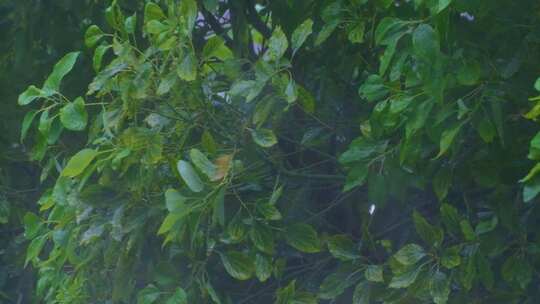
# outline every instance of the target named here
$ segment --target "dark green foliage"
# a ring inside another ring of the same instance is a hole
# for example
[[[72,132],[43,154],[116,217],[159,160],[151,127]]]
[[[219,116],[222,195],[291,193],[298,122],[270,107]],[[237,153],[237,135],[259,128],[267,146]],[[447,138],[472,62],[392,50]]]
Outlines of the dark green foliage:
[[[535,207],[540,186],[540,139],[535,122],[540,114],[539,91],[540,5],[534,1],[467,1],[463,0],[367,1],[221,1],[111,1],[103,11],[104,23],[87,24],[79,37],[81,54],[68,49],[43,82],[38,80],[19,96],[19,104],[30,109],[21,126],[32,147],[29,157],[43,166],[38,211],[31,209],[23,218],[27,248],[24,262],[36,269],[35,298],[44,303],[503,303],[536,303],[538,296],[540,244],[537,234],[540,216]]]

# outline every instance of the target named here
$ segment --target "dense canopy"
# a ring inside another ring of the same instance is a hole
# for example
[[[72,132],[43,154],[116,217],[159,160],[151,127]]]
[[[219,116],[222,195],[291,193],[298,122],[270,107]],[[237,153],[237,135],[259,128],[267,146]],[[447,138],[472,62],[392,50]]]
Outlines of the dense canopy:
[[[0,95],[3,101],[0,143],[0,303],[131,303],[300,304],[323,303],[537,303],[540,298],[540,209],[540,127],[540,2],[531,0],[228,0],[143,0],[81,1],[0,0]]]

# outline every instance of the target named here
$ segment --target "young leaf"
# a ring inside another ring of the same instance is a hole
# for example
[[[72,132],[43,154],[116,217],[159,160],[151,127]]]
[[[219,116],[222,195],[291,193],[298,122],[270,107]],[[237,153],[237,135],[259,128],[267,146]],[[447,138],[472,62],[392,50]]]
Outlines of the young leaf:
[[[62,172],[62,176],[69,177],[75,177],[82,173],[84,170],[92,161],[98,154],[98,150],[87,148],[80,151],[76,154],[70,159],[65,167]]]
[[[107,50],[111,48],[111,45],[100,45],[95,49],[93,59],[93,68],[95,72],[99,72],[100,68],[101,69],[103,57],[107,51]]]
[[[182,0],[180,3],[179,10],[181,18],[183,22],[183,27],[188,36],[192,36],[191,35],[198,13],[197,4],[195,0]]]
[[[200,192],[204,189],[204,185],[196,172],[189,162],[181,160],[177,164],[177,169],[180,175],[188,187],[194,192]]]
[[[307,253],[315,253],[320,251],[320,242],[317,233],[311,225],[299,223],[288,227],[285,237],[288,244],[300,251]]]
[[[254,269],[253,261],[250,257],[243,253],[236,251],[230,251],[226,253],[220,254],[221,260],[224,266],[226,271],[234,278],[238,280],[245,280],[249,279],[253,275]]]
[[[144,22],[145,24],[152,20],[162,20],[166,18],[166,17],[161,8],[156,4],[152,2],[148,2],[145,6],[144,15]]]
[[[182,79],[189,82],[190,81],[194,81],[197,77],[197,70],[198,66],[197,59],[194,54],[192,50],[190,50],[186,52],[182,61],[178,66],[176,72],[177,70],[177,75]]]
[[[459,124],[457,125],[444,131],[442,134],[440,141],[440,150],[436,158],[440,158],[441,156],[445,154],[450,147],[459,131],[460,131],[463,124]]]
[[[85,103],[83,97],[77,97],[73,102],[69,103],[63,107],[60,111],[60,120],[66,129],[74,131],[81,131],[85,129],[87,124],[88,119],[88,115],[85,108]]]
[[[44,245],[48,238],[48,233],[33,239],[28,246],[26,253],[26,257],[24,265],[24,267],[26,267],[28,263],[38,257]]]

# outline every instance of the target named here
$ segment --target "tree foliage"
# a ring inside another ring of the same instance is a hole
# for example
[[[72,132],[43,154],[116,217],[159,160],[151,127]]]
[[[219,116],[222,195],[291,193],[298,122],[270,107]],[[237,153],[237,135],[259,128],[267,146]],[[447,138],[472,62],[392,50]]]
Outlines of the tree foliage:
[[[539,76],[540,5],[534,1],[415,0],[283,1],[140,1],[136,4],[114,0],[103,11],[105,23],[88,24],[83,35],[85,48],[65,53],[44,80],[29,86],[17,100],[28,109],[22,128],[31,148],[30,158],[41,165],[43,189],[36,211],[24,215],[25,237],[29,240],[24,262],[37,270],[35,298],[45,303],[513,303],[534,303],[538,298],[539,240],[536,202],[540,187],[540,138],[535,121],[540,115]],[[90,64],[93,70],[86,89],[66,84],[72,79],[86,80]]]

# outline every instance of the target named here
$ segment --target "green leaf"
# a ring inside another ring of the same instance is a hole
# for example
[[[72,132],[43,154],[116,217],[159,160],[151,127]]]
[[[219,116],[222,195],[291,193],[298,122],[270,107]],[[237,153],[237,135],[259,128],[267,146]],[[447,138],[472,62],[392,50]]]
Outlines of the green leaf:
[[[480,78],[481,74],[481,67],[478,62],[474,61],[466,62],[462,65],[460,67],[457,72],[457,79],[460,84],[466,86],[471,86],[477,84]]]
[[[92,161],[98,154],[97,150],[87,148],[82,150],[77,153],[69,160],[67,164],[64,168],[62,172],[62,176],[69,177],[75,177],[81,174],[84,170]]]
[[[39,217],[33,213],[29,212],[28,212],[24,215],[23,219],[24,227],[24,234],[25,238],[30,240],[31,239],[35,238],[38,233],[43,225],[43,224],[40,217]]]
[[[182,79],[189,82],[190,81],[194,81],[197,77],[198,62],[196,57],[192,50],[188,50],[190,51],[187,51],[183,58],[181,63],[178,66],[176,72],[177,70],[177,75]]]
[[[387,96],[389,92],[388,88],[386,87],[382,78],[378,75],[370,75],[364,83],[360,87],[358,92],[360,96],[370,102],[380,100]]]
[[[443,167],[438,171],[433,180],[433,186],[435,194],[436,194],[439,201],[443,201],[446,197],[451,186],[452,182],[452,174],[451,170],[447,167]]]
[[[48,77],[45,82],[42,89],[49,94],[53,92],[58,92],[62,80],[72,69],[80,53],[81,52],[71,52],[64,56],[54,67],[52,73]]]
[[[195,22],[197,18],[198,11],[197,4],[195,0],[183,0],[180,2],[179,9],[180,15],[183,22],[183,27],[186,33],[190,36],[195,25]]]
[[[439,147],[440,150],[436,158],[438,158],[445,154],[450,147],[454,141],[455,138],[461,129],[462,125],[464,124],[458,124],[451,128],[444,131],[441,136]]]
[[[460,227],[463,234],[465,238],[465,240],[470,241],[474,241],[476,238],[476,236],[471,225],[468,220],[464,219],[460,221]]]
[[[342,270],[333,273],[325,277],[319,289],[319,293],[318,294],[319,298],[327,300],[334,299],[338,296],[342,294],[352,283],[349,277],[350,273]]]
[[[415,264],[423,258],[426,254],[423,249],[423,248],[416,244],[408,244],[403,247],[393,256],[397,261],[403,265],[411,265]]]
[[[192,162],[195,166],[198,169],[203,173],[210,179],[211,179],[215,176],[217,171],[217,167],[201,152],[197,149],[191,149],[190,152],[190,157]]]
[[[270,255],[274,253],[274,233],[271,228],[265,225],[260,224],[254,225],[250,232],[250,237],[255,247],[261,251],[270,254]]]
[[[414,53],[418,57],[432,63],[434,63],[440,52],[439,39],[438,35],[435,31],[430,25],[426,24],[420,24],[415,30],[412,37]]]
[[[317,233],[313,227],[307,224],[299,223],[288,227],[285,235],[287,243],[298,250],[307,253],[315,253],[320,251],[320,242]]]
[[[517,255],[513,255],[506,260],[502,266],[501,272],[503,279],[509,283],[519,287],[524,290],[527,288],[531,281],[533,273],[533,269],[525,257],[521,257]]]
[[[371,292],[369,283],[364,281],[365,282],[360,282],[355,288],[353,294],[352,304],[370,304],[370,296]]]
[[[147,2],[145,6],[144,15],[144,22],[145,24],[153,20],[161,20],[166,19],[166,17],[161,8],[156,4],[151,2]]]
[[[320,46],[322,43],[326,41],[335,30],[341,22],[341,20],[336,20],[325,24],[317,36],[315,43],[316,46]]]
[[[125,22],[124,23],[124,28],[127,34],[134,34],[135,32],[136,27],[137,23],[137,14],[135,13],[131,16],[126,18]]]
[[[438,227],[431,225],[427,221],[421,214],[414,210],[413,215],[413,220],[416,230],[419,235],[425,242],[431,246],[438,247],[442,245],[444,234],[442,229]]]
[[[383,273],[383,267],[379,265],[368,265],[366,268],[365,272],[365,276],[368,281],[375,282],[384,282]]]
[[[19,95],[18,100],[18,104],[22,106],[27,105],[31,103],[36,99],[43,97],[47,97],[46,93],[40,89],[32,85],[30,85],[24,92]]]
[[[39,112],[35,110],[30,110],[32,111],[29,111],[25,114],[21,128],[20,141],[22,143],[26,137],[26,136],[31,125],[34,119]]]
[[[331,254],[336,258],[344,261],[356,259],[360,257],[359,252],[353,242],[345,235],[336,235],[329,238],[327,242],[328,248]]]
[[[390,288],[406,288],[413,284],[416,280],[418,276],[422,269],[422,267],[415,267],[411,268],[407,271],[393,276],[389,285]]]
[[[40,236],[33,239],[28,246],[26,253],[26,257],[24,265],[24,267],[26,267],[28,263],[38,257],[46,242],[48,238],[48,234],[47,234]]]
[[[177,287],[173,295],[164,303],[166,304],[188,304],[188,300],[186,292],[181,287]]]
[[[220,254],[221,259],[226,271],[234,278],[238,280],[246,280],[251,278],[253,274],[254,270],[253,260],[245,254],[237,251],[230,251],[226,253]]]
[[[269,61],[276,61],[280,59],[285,53],[288,47],[288,41],[282,29],[278,26],[273,32],[269,40],[268,45],[268,49],[264,55],[264,60]]]
[[[256,144],[262,147],[267,148],[271,147],[277,144],[277,139],[273,131],[269,129],[253,129],[249,131],[251,131],[251,135],[253,139]]]
[[[165,199],[166,207],[169,212],[180,212],[186,209],[185,203],[187,199],[175,189],[167,189],[165,193]]]
[[[535,90],[540,91],[540,77],[538,78],[537,78],[534,84],[534,86]]]
[[[270,259],[261,254],[257,254],[255,258],[255,274],[258,279],[260,282],[264,282],[271,276],[272,272],[272,265],[269,260]]]
[[[296,28],[292,34],[291,39],[291,45],[293,52],[293,54],[297,52],[297,51],[304,43],[312,32],[313,21],[310,19],[306,19],[305,21]]]
[[[364,41],[365,29],[365,22],[363,21],[357,21],[349,30],[348,34],[348,38],[350,42],[355,43],[361,43]]]
[[[162,33],[170,29],[171,28],[167,25],[157,20],[152,20],[145,24],[145,28],[146,32],[150,34],[157,35]]]
[[[85,129],[87,124],[88,119],[88,115],[85,108],[85,103],[83,97],[78,97],[72,102],[65,105],[60,111],[60,120],[66,129],[74,131],[81,131]]]
[[[478,253],[476,255],[476,262],[480,279],[482,283],[486,288],[486,289],[490,290],[493,288],[494,282],[494,274],[491,268],[491,265],[487,258],[483,255]]]
[[[540,176],[537,175],[537,176],[526,182],[523,188],[523,200],[525,203],[529,202],[535,198],[540,192]]]
[[[150,284],[140,291],[138,292],[137,297],[137,304],[150,304],[156,302],[156,300],[160,297],[161,293],[159,289],[155,286],[152,284]]]
[[[169,213],[165,218],[159,228],[157,234],[160,235],[168,232],[179,222],[188,215],[191,211],[192,210],[188,208],[184,208],[182,209],[178,209],[174,211],[176,212]]]
[[[104,33],[99,27],[95,25],[91,25],[87,30],[84,37],[85,45],[89,48],[93,48],[102,37],[104,37]]]
[[[434,302],[437,304],[443,304],[447,303],[450,292],[450,280],[444,272],[436,271],[431,278],[430,283],[430,292]]]
[[[206,61],[214,57],[224,61],[233,57],[231,50],[226,46],[225,41],[221,37],[217,36],[213,36],[207,41],[203,49],[202,54],[202,59]]]
[[[456,208],[448,204],[444,203],[443,203],[440,208],[441,218],[447,230],[456,235],[461,231],[460,224],[460,218]]]
[[[397,35],[401,35],[401,33],[404,29],[406,23],[401,20],[397,18],[391,17],[384,17],[378,25],[375,31],[375,43],[378,45],[386,45],[395,39],[393,38]]]
[[[99,72],[101,68],[102,64],[103,57],[107,51],[108,50],[111,48],[111,45],[100,45],[95,49],[93,59],[93,67],[95,72]]]
[[[177,169],[180,175],[184,181],[191,191],[196,192],[200,192],[204,189],[204,185],[196,172],[189,162],[181,160],[177,164]]]
[[[454,247],[445,248],[441,257],[441,264],[448,269],[451,269],[456,267],[460,265],[461,264],[460,247],[461,246],[452,246]]]

